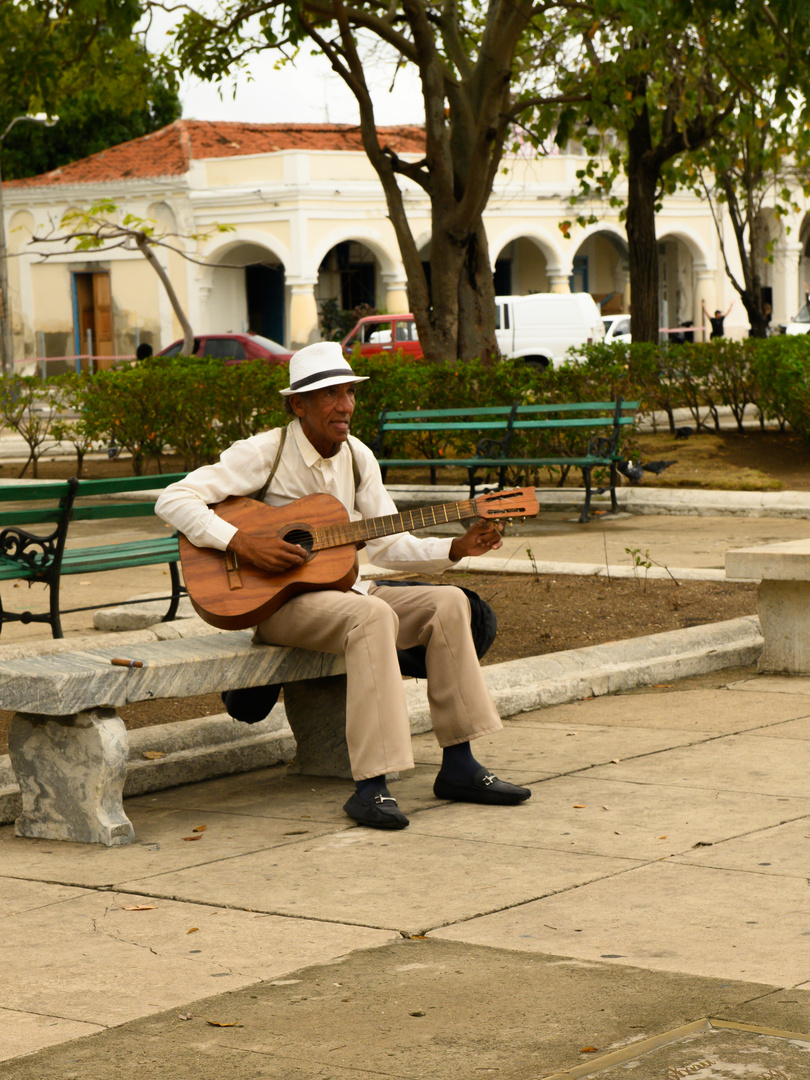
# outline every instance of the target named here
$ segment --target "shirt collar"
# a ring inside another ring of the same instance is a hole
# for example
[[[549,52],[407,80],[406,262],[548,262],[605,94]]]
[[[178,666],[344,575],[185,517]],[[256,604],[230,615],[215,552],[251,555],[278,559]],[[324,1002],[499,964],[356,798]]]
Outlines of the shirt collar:
[[[300,453],[306,466],[310,469],[325,462],[335,464],[344,452],[345,443],[340,446],[338,453],[329,458],[323,458],[305,435],[301,426],[300,418],[296,417],[291,426],[293,435]]]

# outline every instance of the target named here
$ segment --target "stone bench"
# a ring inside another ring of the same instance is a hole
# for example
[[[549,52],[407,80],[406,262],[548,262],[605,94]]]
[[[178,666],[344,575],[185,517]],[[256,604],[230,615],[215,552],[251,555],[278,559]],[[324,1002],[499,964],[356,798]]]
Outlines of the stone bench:
[[[4,661],[0,684],[0,708],[14,711],[9,737],[9,757],[20,788],[22,812],[15,825],[17,835],[116,846],[132,842],[135,830],[124,812],[122,797],[128,757],[127,730],[116,709],[131,702],[200,695],[223,690],[277,683],[284,687],[285,711],[296,742],[294,769],[304,774],[347,777],[351,775],[345,739],[345,666],[343,657],[303,650],[253,644],[250,630],[177,640],[142,643],[122,653],[122,645]],[[123,667],[110,662],[119,657],[141,661],[142,667]]]
[[[758,669],[763,672],[783,672],[797,674],[810,674],[810,539],[752,547],[727,551],[725,561],[726,575],[729,580],[758,581],[757,606],[764,646],[758,662]]]

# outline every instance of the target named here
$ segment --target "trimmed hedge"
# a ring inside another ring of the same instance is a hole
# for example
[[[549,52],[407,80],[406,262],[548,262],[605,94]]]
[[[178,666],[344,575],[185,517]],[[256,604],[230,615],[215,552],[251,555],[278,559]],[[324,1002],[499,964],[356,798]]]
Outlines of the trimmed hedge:
[[[674,432],[674,409],[689,408],[696,428],[719,426],[717,408],[730,405],[741,431],[744,417],[753,411],[762,421],[774,420],[810,441],[810,337],[779,336],[739,341],[722,338],[706,344],[648,345],[593,345],[572,352],[570,362],[544,372],[521,362],[504,360],[489,368],[479,362],[432,364],[408,359],[399,354],[352,360],[356,372],[370,378],[359,386],[352,432],[368,443],[374,438],[382,409],[444,408],[525,403],[613,400],[618,396],[641,402],[641,412],[664,411]],[[0,420],[26,437],[34,464],[50,441],[74,443],[79,473],[84,453],[92,447],[120,447],[130,452],[136,475],[153,462],[159,471],[169,450],[182,454],[187,470],[212,461],[232,442],[287,421],[279,390],[288,384],[288,368],[255,361],[226,367],[222,360],[154,357],[128,367],[85,375],[58,376],[47,380],[9,376],[0,377]],[[475,435],[392,435],[386,445],[386,456],[421,456],[466,455],[474,450]],[[524,434],[513,443],[513,452],[527,456],[565,455],[583,450],[579,437],[539,432]],[[53,407],[50,415],[42,406],[49,401]]]

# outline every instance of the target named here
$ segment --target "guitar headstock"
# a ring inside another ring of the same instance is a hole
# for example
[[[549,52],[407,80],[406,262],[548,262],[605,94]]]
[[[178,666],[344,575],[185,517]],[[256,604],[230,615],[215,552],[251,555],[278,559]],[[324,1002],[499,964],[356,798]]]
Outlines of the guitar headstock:
[[[504,491],[498,491],[487,494],[476,496],[473,501],[477,515],[481,518],[491,520],[506,518],[527,517],[535,516],[539,511],[539,506],[534,489],[529,487]]]

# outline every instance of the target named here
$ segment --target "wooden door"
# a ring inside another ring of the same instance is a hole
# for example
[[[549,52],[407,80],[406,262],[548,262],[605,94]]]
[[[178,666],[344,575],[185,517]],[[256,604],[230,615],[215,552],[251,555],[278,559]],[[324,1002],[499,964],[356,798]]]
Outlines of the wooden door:
[[[94,338],[96,361],[96,369],[102,369],[111,367],[113,363],[112,359],[114,351],[112,310],[110,276],[108,272],[93,273]]]

